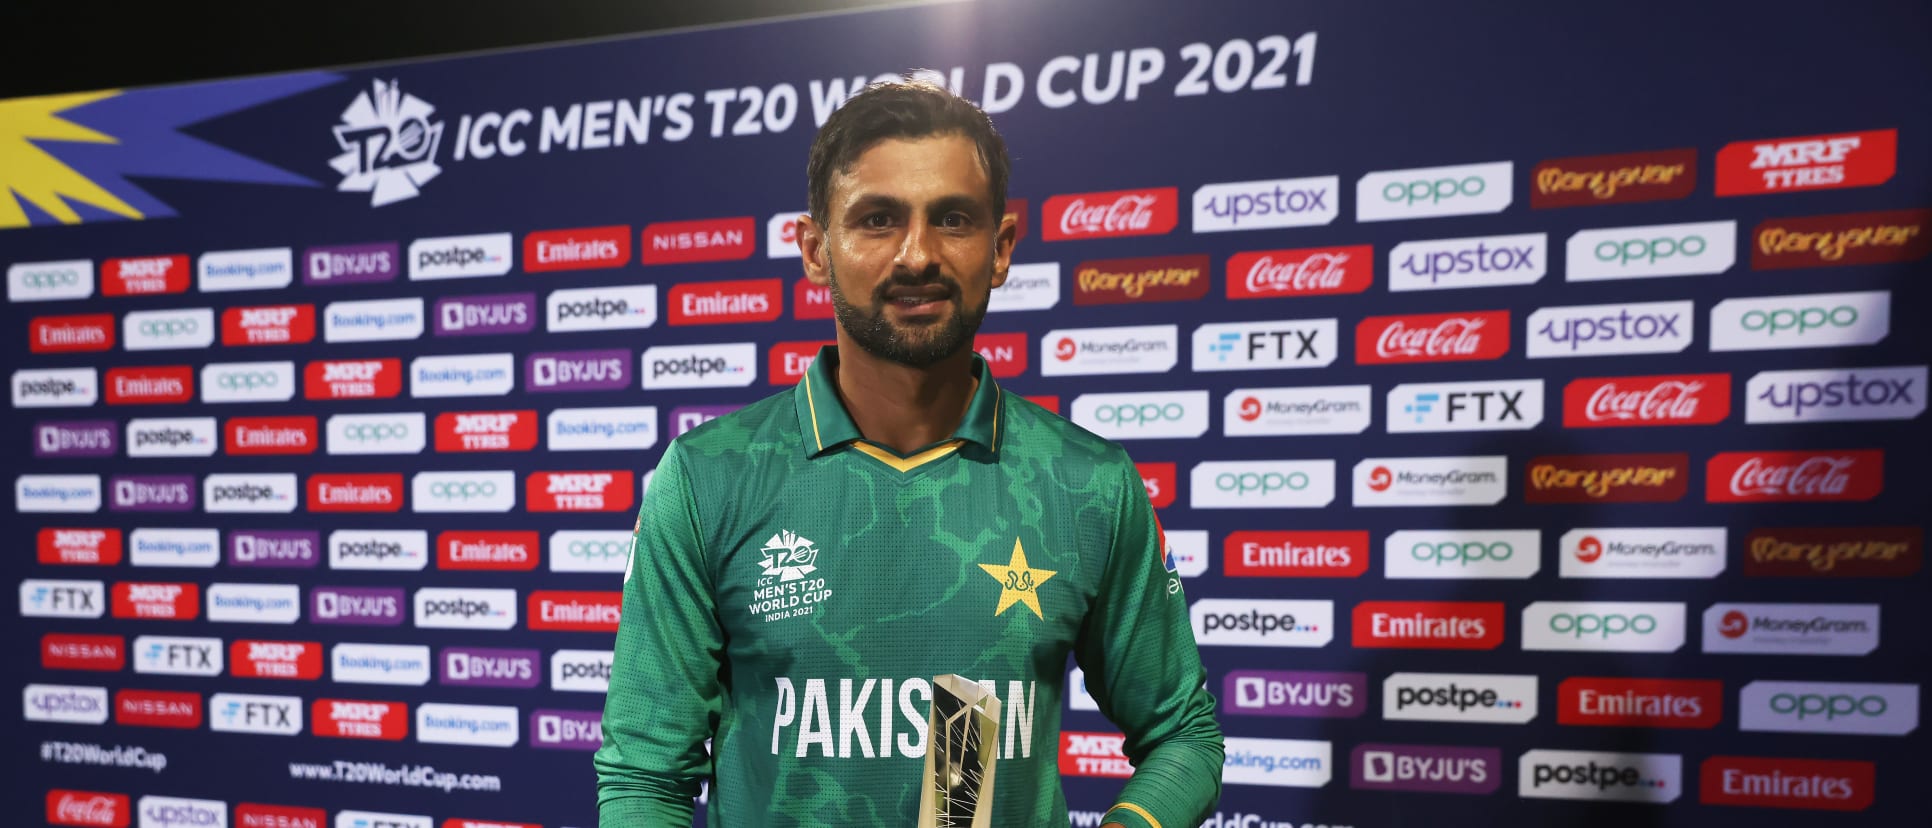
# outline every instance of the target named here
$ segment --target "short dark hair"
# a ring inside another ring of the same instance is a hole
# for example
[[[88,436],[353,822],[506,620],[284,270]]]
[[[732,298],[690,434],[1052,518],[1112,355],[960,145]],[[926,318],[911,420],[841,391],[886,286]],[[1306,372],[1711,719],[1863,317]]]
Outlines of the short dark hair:
[[[1004,214],[1009,165],[1005,144],[985,112],[971,102],[930,81],[909,79],[871,84],[836,110],[819,130],[811,148],[807,167],[809,205],[812,218],[823,227],[828,220],[831,178],[848,169],[867,149],[888,138],[918,138],[941,134],[957,134],[972,141],[990,183],[995,226]]]

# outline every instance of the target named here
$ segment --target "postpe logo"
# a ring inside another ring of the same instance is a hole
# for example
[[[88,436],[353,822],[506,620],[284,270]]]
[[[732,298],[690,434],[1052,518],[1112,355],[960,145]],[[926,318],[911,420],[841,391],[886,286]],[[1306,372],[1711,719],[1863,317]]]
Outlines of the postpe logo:
[[[654,346],[646,349],[640,359],[641,386],[646,390],[657,390],[722,387],[742,387],[750,385],[757,378],[757,347],[753,342],[676,346]]]
[[[1538,678],[1533,675],[1423,673],[1394,673],[1385,680],[1383,687],[1383,718],[1392,721],[1438,721],[1489,724],[1524,724],[1538,716]]]
[[[432,119],[436,108],[417,96],[402,92],[397,82],[375,79],[370,90],[361,91],[341,114],[341,123],[333,128],[334,138],[343,152],[331,159],[330,166],[343,176],[337,187],[338,191],[370,193],[371,207],[379,207],[417,197],[421,187],[441,173],[436,157],[445,122]]]
[[[1205,646],[1324,647],[1334,638],[1334,613],[1332,601],[1201,599],[1192,604],[1190,614],[1197,641]]]
[[[517,623],[516,589],[467,589],[421,588],[414,593],[415,625],[419,628],[469,629],[510,629]]]
[[[1521,798],[1620,801],[1625,802],[1668,803],[1678,799],[1682,791],[1682,760],[1680,755],[1565,751],[1536,749],[1525,752],[1519,760],[1518,793]]]

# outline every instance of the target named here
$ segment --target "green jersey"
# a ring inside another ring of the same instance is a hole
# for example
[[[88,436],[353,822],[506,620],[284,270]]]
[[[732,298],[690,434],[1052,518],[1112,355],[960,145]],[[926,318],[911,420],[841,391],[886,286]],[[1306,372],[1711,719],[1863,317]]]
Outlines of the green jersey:
[[[1121,448],[1000,389],[976,356],[977,389],[954,437],[905,457],[862,438],[835,391],[836,348],[825,348],[796,387],[693,429],[669,445],[644,499],[623,589],[622,616],[598,752],[600,825],[605,828],[689,825],[701,781],[710,777],[709,826],[911,826],[920,804],[931,679],[958,673],[990,689],[1002,704],[992,825],[1066,826],[1069,818],[1059,779],[1060,714],[1067,655],[1072,652],[1101,711],[1124,732],[1123,753],[1137,768],[1108,817],[1129,826],[1198,826],[1219,796],[1223,747],[1179,579],[1165,566],[1164,541],[1139,475]]]

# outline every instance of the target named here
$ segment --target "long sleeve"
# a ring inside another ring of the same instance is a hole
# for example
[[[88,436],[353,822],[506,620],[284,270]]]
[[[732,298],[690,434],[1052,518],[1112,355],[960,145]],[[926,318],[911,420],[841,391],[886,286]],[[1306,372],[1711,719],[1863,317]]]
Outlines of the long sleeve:
[[[1135,468],[1123,458],[1114,538],[1100,592],[1083,629],[1075,657],[1086,673],[1088,687],[1103,714],[1124,732],[1124,753],[1136,768],[1106,819],[1133,828],[1191,828],[1209,817],[1219,799],[1224,751],[1222,732],[1214,717],[1215,701],[1204,686],[1206,676],[1196,646],[1179,578],[1165,568],[1165,540]]]
[[[691,825],[701,781],[711,775],[711,760],[705,745],[719,724],[725,690],[721,682],[724,642],[700,536],[698,510],[688,484],[678,444],[669,445],[643,500],[624,581],[621,617],[602,725],[604,742],[592,759],[598,775],[599,825],[603,828],[653,828]]]

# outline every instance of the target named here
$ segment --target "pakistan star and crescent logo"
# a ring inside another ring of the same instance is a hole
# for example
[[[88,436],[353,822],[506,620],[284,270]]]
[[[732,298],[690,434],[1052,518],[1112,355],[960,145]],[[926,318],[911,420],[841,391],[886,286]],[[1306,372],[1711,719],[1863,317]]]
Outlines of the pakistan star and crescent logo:
[[[1037,594],[1038,587],[1055,575],[1056,571],[1033,569],[1028,562],[1021,542],[1016,538],[1010,561],[1006,565],[984,564],[978,565],[1001,584],[1001,593],[994,615],[998,616],[1015,603],[1023,604],[1043,620],[1044,616]]]
[[[766,577],[777,575],[781,582],[798,580],[816,570],[815,561],[819,551],[814,542],[787,529],[773,535],[760,550],[766,556],[759,561]]]

